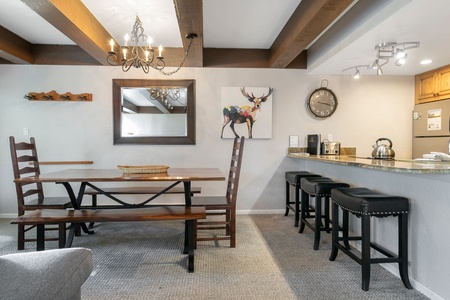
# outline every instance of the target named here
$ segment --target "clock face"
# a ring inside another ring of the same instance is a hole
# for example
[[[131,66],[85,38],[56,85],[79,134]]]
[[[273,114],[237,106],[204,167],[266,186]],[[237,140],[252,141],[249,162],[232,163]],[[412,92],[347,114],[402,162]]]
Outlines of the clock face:
[[[335,94],[330,90],[326,88],[319,88],[314,91],[311,95],[308,101],[308,107],[312,114],[317,117],[321,118],[325,118],[331,116],[335,112],[338,103]]]

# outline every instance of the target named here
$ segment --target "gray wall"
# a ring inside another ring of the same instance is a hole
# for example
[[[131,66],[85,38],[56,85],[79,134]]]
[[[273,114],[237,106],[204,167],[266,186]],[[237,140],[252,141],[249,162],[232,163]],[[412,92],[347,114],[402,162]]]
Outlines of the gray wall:
[[[23,128],[29,128],[29,135],[36,138],[41,161],[94,160],[93,168],[115,168],[120,164],[136,165],[143,164],[166,164],[173,167],[218,167],[227,175],[231,150],[232,139],[220,139],[221,121],[221,87],[240,86],[273,87],[273,134],[271,139],[252,139],[246,143],[239,196],[238,209],[241,213],[282,211],[284,201],[284,171],[298,168],[286,156],[289,135],[299,135],[301,147],[305,145],[305,136],[309,133],[320,133],[326,138],[329,133],[345,147],[357,147],[358,155],[370,155],[373,144],[378,137],[387,137],[391,139],[397,157],[409,158],[411,154],[411,112],[413,107],[414,87],[414,77],[369,76],[355,81],[351,76],[309,75],[303,70],[239,69],[215,69],[185,68],[170,78],[177,79],[196,79],[197,144],[187,146],[165,146],[113,145],[112,120],[112,78],[145,79],[171,79],[152,72],[147,75],[136,69],[124,74],[119,68],[109,67],[22,66],[0,65],[0,99],[1,107],[0,130],[0,216],[13,216],[16,212],[16,200],[9,151],[8,136],[13,135],[18,140],[27,140],[29,136],[23,136]],[[328,85],[337,95],[339,103],[336,113],[329,119],[321,120],[315,119],[308,114],[305,102],[311,92],[320,86],[323,79],[330,81]],[[60,93],[93,93],[93,102],[31,102],[22,97],[29,92],[47,92],[53,89]],[[204,194],[224,194],[225,182],[201,183]],[[64,195],[65,191],[59,186],[52,184],[44,186],[48,195]],[[87,166],[43,166],[42,173],[64,168],[82,168]]]

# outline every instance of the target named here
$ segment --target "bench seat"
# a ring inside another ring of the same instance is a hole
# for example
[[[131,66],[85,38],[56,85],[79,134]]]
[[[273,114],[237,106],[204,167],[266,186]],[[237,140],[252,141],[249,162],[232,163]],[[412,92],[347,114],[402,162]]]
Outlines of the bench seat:
[[[44,225],[68,223],[76,224],[88,222],[123,222],[146,221],[186,220],[185,233],[185,247],[182,253],[189,254],[188,265],[189,272],[194,272],[194,223],[196,219],[206,219],[205,207],[191,207],[170,205],[168,206],[163,205],[159,206],[155,206],[131,209],[100,209],[92,210],[88,209],[74,210],[59,210],[49,209],[37,210],[27,214],[18,217],[12,220],[10,224],[33,225],[37,225],[37,250],[44,250]],[[68,238],[68,243],[65,247],[70,247],[73,236]]]
[[[142,221],[184,220],[204,219],[206,216],[204,207],[190,207],[170,205],[171,206],[156,206],[132,209],[100,209],[92,210],[88,209],[76,210],[61,210],[49,209],[37,210],[18,217],[10,222],[13,224],[33,225],[44,224],[75,223],[94,222],[119,222]]]

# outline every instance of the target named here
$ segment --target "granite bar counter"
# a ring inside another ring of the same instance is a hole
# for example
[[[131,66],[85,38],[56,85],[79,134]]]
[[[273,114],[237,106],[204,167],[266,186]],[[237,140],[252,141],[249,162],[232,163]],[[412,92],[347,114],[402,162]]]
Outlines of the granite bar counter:
[[[432,299],[450,299],[450,257],[448,253],[450,246],[450,242],[448,230],[450,226],[450,162],[415,161],[406,159],[384,160],[356,155],[356,151],[341,151],[341,155],[308,155],[301,153],[306,149],[296,148],[289,148],[286,157],[289,172],[295,170],[308,171],[337,181],[346,183],[353,187],[365,187],[379,192],[406,197],[410,200],[409,227],[409,273],[413,287]],[[397,253],[397,218],[373,218],[373,241],[393,252]],[[399,277],[396,264],[382,264],[381,266]],[[351,222],[351,232],[360,233],[359,222]],[[343,256],[339,254],[336,260],[342,262]],[[354,246],[359,249],[359,242],[355,242]]]
[[[353,166],[363,168],[386,171],[407,173],[430,174],[450,174],[450,161],[413,160],[409,159],[375,159],[368,157],[356,156],[353,150],[345,151],[346,155],[309,155],[303,152],[299,152],[297,148],[288,148],[288,157],[324,162],[334,164]]]

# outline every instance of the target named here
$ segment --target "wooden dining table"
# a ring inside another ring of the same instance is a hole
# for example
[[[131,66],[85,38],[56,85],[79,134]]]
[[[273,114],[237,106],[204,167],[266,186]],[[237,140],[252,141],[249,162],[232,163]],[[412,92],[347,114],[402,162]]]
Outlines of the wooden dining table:
[[[167,187],[162,190],[157,196],[164,193],[182,182],[184,186],[185,206],[191,206],[191,181],[224,181],[225,177],[218,168],[169,168],[166,173],[126,173],[119,169],[68,169],[42,174],[38,176],[27,177],[16,179],[15,182],[30,183],[28,182],[55,183],[64,185],[71,200],[74,209],[79,209],[81,206],[85,189],[88,186],[117,202],[124,205],[119,199],[103,191],[97,185],[98,183],[111,182],[171,182]],[[72,183],[81,183],[77,195],[72,187]],[[149,201],[146,201],[139,205],[146,205]],[[153,196],[150,201],[157,198]]]
[[[15,182],[29,183],[33,183],[37,182],[62,184],[65,188],[72,203],[74,209],[81,209],[84,192],[87,186],[95,190],[120,204],[126,208],[136,208],[143,207],[149,202],[168,191],[172,188],[182,183],[184,186],[184,198],[186,206],[191,206],[191,181],[224,181],[225,177],[218,168],[169,168],[165,173],[126,173],[119,169],[68,169],[42,174],[35,176],[16,179]],[[158,182],[168,182],[167,187],[163,188],[161,192],[138,204],[132,204],[126,203],[102,190],[97,184],[106,182],[115,182],[119,183],[130,182],[143,182],[147,183]],[[81,225],[83,231],[89,234],[94,233],[84,224]],[[74,183],[81,184],[76,194],[72,186]],[[70,231],[69,236],[73,237],[73,226]]]

